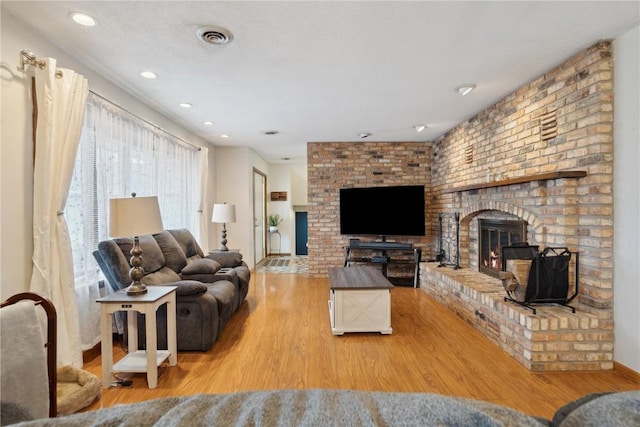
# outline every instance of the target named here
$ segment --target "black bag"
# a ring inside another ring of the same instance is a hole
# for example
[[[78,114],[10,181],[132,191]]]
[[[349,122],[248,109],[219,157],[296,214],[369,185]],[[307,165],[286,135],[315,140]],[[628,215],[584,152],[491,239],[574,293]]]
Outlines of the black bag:
[[[536,257],[532,261],[525,298],[525,302],[533,302],[541,300],[549,302],[564,302],[568,300],[569,284],[569,267],[571,254],[567,248],[546,248]]]

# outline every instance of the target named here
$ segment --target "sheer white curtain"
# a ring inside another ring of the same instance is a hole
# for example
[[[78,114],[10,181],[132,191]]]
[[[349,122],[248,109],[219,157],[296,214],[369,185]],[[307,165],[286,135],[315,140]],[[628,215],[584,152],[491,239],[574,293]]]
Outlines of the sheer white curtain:
[[[34,240],[33,269],[30,290],[51,299],[57,310],[57,361],[59,365],[82,366],[82,358],[77,310],[78,306],[75,294],[71,243],[64,214],[82,125],[88,91],[88,83],[84,77],[69,69],[56,69],[56,59],[46,58],[44,70],[37,67],[35,75],[36,85],[37,119],[35,151],[33,229]]]
[[[200,163],[200,173],[201,191],[198,211],[199,217],[199,223],[200,227],[199,232],[199,242],[204,251],[208,251],[210,248],[208,234],[210,219],[209,214],[206,208],[207,207],[208,175],[208,149],[204,147],[199,151]]]
[[[95,301],[99,296],[98,284],[103,278],[92,254],[99,242],[109,238],[108,229],[109,199],[129,196],[133,191],[139,196],[158,196],[164,228],[188,228],[198,239],[199,233],[199,208],[201,188],[201,167],[199,150],[189,146],[96,95],[89,94],[87,108],[72,189],[74,195],[73,212],[74,218],[72,235],[77,294],[82,308],[80,314],[83,342],[83,348],[90,348],[100,340],[99,308]],[[118,324],[118,330],[122,332],[123,324]]]

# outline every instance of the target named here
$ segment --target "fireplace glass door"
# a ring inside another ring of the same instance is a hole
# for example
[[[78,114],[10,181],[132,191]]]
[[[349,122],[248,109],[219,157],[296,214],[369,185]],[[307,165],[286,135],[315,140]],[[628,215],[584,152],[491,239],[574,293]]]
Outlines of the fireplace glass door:
[[[494,277],[498,277],[499,273],[502,269],[502,247],[523,244],[526,240],[526,222],[519,220],[485,220],[479,219],[479,270]]]

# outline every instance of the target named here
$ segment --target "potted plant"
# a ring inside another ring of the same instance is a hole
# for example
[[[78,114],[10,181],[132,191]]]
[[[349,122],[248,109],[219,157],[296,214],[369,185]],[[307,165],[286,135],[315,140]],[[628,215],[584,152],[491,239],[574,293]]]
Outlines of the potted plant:
[[[271,232],[276,232],[278,226],[283,220],[280,216],[279,214],[272,214],[268,216],[268,220],[269,230]]]

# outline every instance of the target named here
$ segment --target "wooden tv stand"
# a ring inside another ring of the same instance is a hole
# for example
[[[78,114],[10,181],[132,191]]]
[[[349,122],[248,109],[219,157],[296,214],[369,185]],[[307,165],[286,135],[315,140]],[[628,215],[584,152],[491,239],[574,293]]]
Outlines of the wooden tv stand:
[[[361,263],[375,264],[380,265],[383,276],[387,278],[393,285],[419,287],[419,264],[421,260],[421,248],[416,248],[410,243],[379,241],[360,241],[355,239],[351,239],[349,245],[345,247],[345,253],[344,268]],[[396,267],[400,267],[403,265],[411,265],[413,274],[410,276],[395,276],[390,273],[389,266]],[[390,252],[397,256],[391,257]]]

